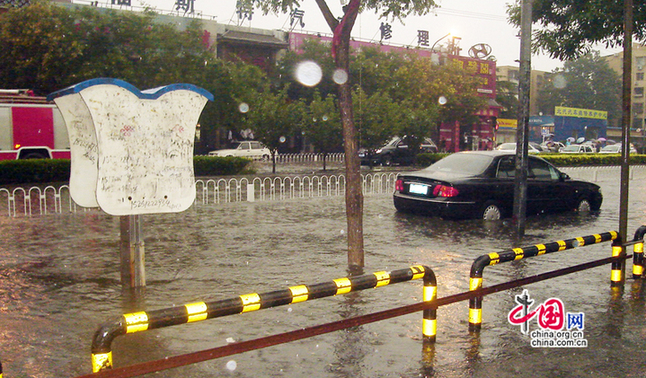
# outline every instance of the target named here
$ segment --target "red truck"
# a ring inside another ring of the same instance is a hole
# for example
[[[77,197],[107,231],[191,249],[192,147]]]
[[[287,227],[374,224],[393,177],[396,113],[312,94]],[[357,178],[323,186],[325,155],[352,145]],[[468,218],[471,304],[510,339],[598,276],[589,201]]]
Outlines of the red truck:
[[[58,107],[52,102],[48,102],[45,97],[35,96],[28,90],[0,90],[0,160],[29,159],[44,159],[48,158],[61,159],[70,159],[69,140],[66,126]]]

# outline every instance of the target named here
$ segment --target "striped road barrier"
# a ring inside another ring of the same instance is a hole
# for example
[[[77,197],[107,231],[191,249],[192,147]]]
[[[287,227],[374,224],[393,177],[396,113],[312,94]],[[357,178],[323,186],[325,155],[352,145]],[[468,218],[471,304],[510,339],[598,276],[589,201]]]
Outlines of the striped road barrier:
[[[509,262],[522,259],[584,246],[609,241],[613,241],[612,252],[613,257],[618,256],[625,255],[625,249],[622,245],[619,235],[616,231],[612,231],[576,238],[552,242],[500,252],[495,252],[480,256],[474,260],[471,268],[470,275],[469,290],[472,291],[482,289],[484,268],[490,266],[505,262]],[[469,331],[479,331],[482,323],[482,296],[477,296],[469,299]],[[612,262],[611,285],[614,286],[623,281],[622,269],[622,262]]]
[[[646,226],[642,224],[636,231],[633,240],[633,279],[643,278],[644,272],[644,266],[645,264],[643,250],[644,252],[644,236],[646,233]]]
[[[101,325],[94,336],[92,344],[92,365],[94,373],[113,368],[111,343],[117,336],[225,316],[327,297],[419,279],[423,279],[423,302],[435,301],[437,297],[437,284],[434,272],[426,266],[417,265],[406,269],[395,270],[390,272],[382,271],[360,276],[342,278],[320,284],[292,286],[287,289],[260,294],[254,293],[239,296],[234,298],[210,302],[199,302],[163,309],[125,314],[114,320]],[[436,308],[424,309],[422,329],[424,341],[434,342],[436,337]]]

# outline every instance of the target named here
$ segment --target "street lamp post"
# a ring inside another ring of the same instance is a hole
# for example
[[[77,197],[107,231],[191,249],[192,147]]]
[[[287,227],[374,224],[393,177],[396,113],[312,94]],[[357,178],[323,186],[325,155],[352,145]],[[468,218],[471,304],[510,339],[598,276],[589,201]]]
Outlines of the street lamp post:
[[[452,34],[450,31],[449,33],[443,36],[436,41],[435,41],[430,50],[432,52],[434,52],[434,49],[438,42],[439,42],[445,38],[451,36]]]

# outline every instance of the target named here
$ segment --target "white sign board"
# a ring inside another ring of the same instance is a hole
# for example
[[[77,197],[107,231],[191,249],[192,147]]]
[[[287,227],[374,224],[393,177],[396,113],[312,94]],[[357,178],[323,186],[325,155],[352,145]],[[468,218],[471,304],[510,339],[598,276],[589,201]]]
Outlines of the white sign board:
[[[101,209],[112,215],[131,215],[182,211],[191,206],[196,196],[193,166],[193,150],[196,126],[202,109],[212,95],[202,89],[186,84],[176,84],[142,92],[125,82],[114,79],[93,79],[51,95],[61,107],[69,130],[73,165],[69,191],[80,206],[93,203],[91,196]],[[90,118],[93,126],[87,126]]]

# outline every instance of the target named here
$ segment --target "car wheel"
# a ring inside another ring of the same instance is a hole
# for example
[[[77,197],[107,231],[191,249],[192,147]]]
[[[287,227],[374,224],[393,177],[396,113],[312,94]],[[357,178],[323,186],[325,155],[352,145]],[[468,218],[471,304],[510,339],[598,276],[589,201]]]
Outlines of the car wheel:
[[[269,155],[263,155],[262,158],[263,161],[268,161],[270,159]]]
[[[392,166],[393,164],[393,159],[391,155],[389,153],[388,155],[384,155],[381,160],[383,166]]]
[[[490,202],[492,201],[486,203],[483,207],[481,214],[481,219],[488,221],[499,220],[502,218],[502,212],[499,206],[494,202]]]
[[[591,211],[592,207],[588,199],[586,198],[581,198],[578,202],[576,209],[576,211],[582,213],[586,213]]]

